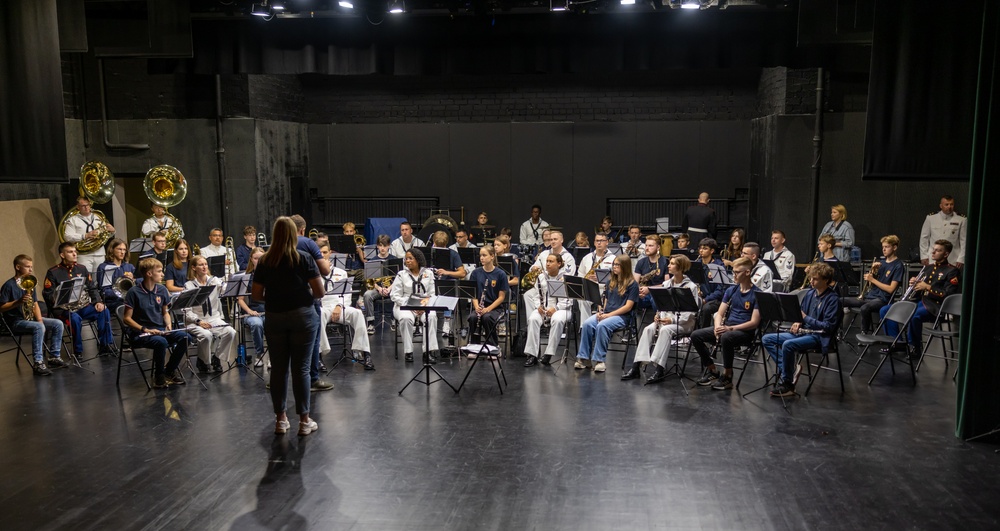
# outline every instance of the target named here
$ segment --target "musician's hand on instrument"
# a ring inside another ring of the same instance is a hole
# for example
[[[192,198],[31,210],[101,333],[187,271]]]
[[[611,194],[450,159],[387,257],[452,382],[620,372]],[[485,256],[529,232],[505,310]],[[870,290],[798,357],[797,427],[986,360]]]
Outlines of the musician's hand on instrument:
[[[105,307],[104,303],[98,302],[94,304],[94,306],[95,310],[99,313],[104,311]]]
[[[246,312],[248,316],[252,316],[256,317],[260,315],[260,313],[256,311],[252,310],[250,310]]]
[[[917,291],[923,291],[930,290],[932,286],[928,283],[923,281],[916,284],[914,289]]]
[[[333,311],[331,315],[331,321],[336,322],[340,321],[340,315],[341,317],[342,310],[341,306],[338,305]]]
[[[105,228],[106,228],[107,232],[115,233],[115,228],[110,224],[107,224]]]
[[[863,278],[864,281],[866,282],[870,282],[875,279],[871,273],[866,273]]]
[[[798,334],[800,327],[800,323],[793,323],[791,327],[790,328],[790,332],[793,334]]]
[[[20,300],[20,304],[27,304],[31,303],[33,299],[30,293],[26,292]]]
[[[544,316],[548,315],[546,310],[544,307],[540,306],[539,306],[537,310],[539,314]]]
[[[728,331],[728,327],[724,325],[718,325],[714,327],[714,332],[716,336],[720,336],[724,333]]]
[[[645,297],[649,295],[649,288],[645,286],[641,286],[639,289],[639,294],[641,297]]]
[[[132,272],[126,272],[122,275],[127,278],[134,279],[134,276]]]
[[[923,266],[925,266],[929,265],[929,259],[921,259],[921,261],[920,261]]]
[[[425,311],[419,310],[417,310],[412,312],[416,318],[420,318],[423,316],[424,312]]]
[[[424,306],[428,305],[429,301],[429,299],[428,298],[424,298],[420,300],[420,305]]]
[[[555,308],[551,308],[547,310],[546,311],[545,313],[547,317],[552,317],[556,311]]]
[[[914,277],[909,280],[909,286],[914,286],[917,280],[917,277]]]
[[[202,328],[207,330],[212,328],[211,324],[205,321],[201,322],[197,324]]]

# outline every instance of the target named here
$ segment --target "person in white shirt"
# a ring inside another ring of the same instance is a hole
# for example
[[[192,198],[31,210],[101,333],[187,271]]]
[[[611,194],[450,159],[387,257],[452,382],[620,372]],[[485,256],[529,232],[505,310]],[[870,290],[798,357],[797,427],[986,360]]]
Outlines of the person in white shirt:
[[[79,213],[66,220],[64,233],[66,241],[77,243],[99,237],[101,220],[92,210],[92,202],[85,197],[79,196],[76,205]],[[105,259],[106,251],[103,246],[99,245],[86,253],[78,252],[77,263],[85,266],[88,271],[96,272],[98,267]],[[105,223],[104,229],[113,234],[116,229],[109,223]]]
[[[369,339],[366,329],[364,312],[358,308],[352,307],[352,295],[349,287],[346,295],[325,294],[322,300],[320,339],[320,350],[323,355],[332,349],[326,331],[326,323],[331,322],[345,325],[350,328],[352,337],[351,349],[356,360],[360,354],[364,370],[375,370],[371,357]],[[330,275],[324,277],[325,289],[329,290],[334,282],[349,279],[346,271],[338,267],[332,267]],[[329,259],[331,252],[329,244],[320,245],[320,250],[324,258]]]
[[[210,232],[209,236],[210,244],[205,246],[200,249],[200,255],[205,257],[226,256],[225,267],[225,273],[227,277],[237,272],[237,263],[234,250],[227,249],[223,244],[223,231],[218,228],[213,228]]]
[[[743,246],[741,256],[752,260],[754,265],[751,271],[751,281],[759,290],[767,292],[772,292],[773,284],[773,276],[769,267],[759,260],[760,256],[760,245],[754,242],[746,242]]]
[[[967,219],[954,211],[955,201],[951,195],[945,195],[941,199],[939,212],[928,215],[925,219],[921,230],[920,243],[920,257],[922,265],[929,265],[932,261],[931,257],[934,243],[941,238],[950,241],[953,246],[953,250],[948,256],[949,263],[961,269],[965,262]]]
[[[638,379],[642,370],[642,364],[651,362],[655,364],[655,372],[646,381],[651,384],[663,381],[666,377],[666,368],[671,342],[678,334],[690,334],[695,328],[696,312],[672,312],[660,311],[655,315],[653,323],[643,329],[640,335],[632,367],[622,375],[622,380]],[[698,294],[698,286],[684,274],[690,269],[691,263],[685,255],[674,255],[669,258],[667,270],[669,274],[661,286],[665,288],[684,288],[690,290],[696,302],[701,306],[701,299]]]
[[[763,259],[774,261],[776,267],[781,277],[781,281],[775,281],[774,288],[780,288],[781,292],[790,292],[792,279],[795,269],[795,257],[793,253],[785,247],[785,235],[783,231],[775,229],[772,232],[770,241],[773,249],[765,253]]]
[[[185,285],[186,290],[195,289],[205,286],[216,286],[205,306],[186,308],[183,312],[187,331],[197,341],[198,369],[202,372],[222,372],[221,359],[228,361],[234,359],[236,330],[225,321],[220,300],[220,294],[223,281],[209,274],[207,261],[204,256],[194,256],[189,267],[189,279]]]
[[[164,207],[151,203],[151,208],[153,215],[145,220],[142,225],[140,232],[143,237],[149,237],[153,234],[160,231],[167,231],[175,226],[176,222],[172,217],[167,215],[167,211]],[[181,226],[179,233],[178,238],[184,238],[185,234]]]
[[[478,247],[469,240],[468,231],[461,229],[456,232],[455,238],[457,242],[447,247],[458,252],[458,248],[469,248],[474,249]],[[472,273],[475,268],[475,264],[463,264],[465,269],[466,274],[464,278],[466,280],[470,279]]]
[[[408,251],[414,247],[422,247],[426,245],[421,239],[413,235],[413,230],[412,225],[408,222],[402,222],[400,225],[400,232],[401,236],[392,241],[390,247],[390,253],[397,258],[403,259]]]
[[[541,210],[541,206],[537,204],[531,206],[531,218],[522,223],[519,233],[519,246],[533,246],[542,244],[542,229],[551,224],[540,218]]]
[[[552,248],[541,252],[530,270],[536,270],[541,272],[548,256],[552,254],[557,254],[561,256],[563,264],[560,270],[564,275],[576,275],[576,267],[575,260],[571,254],[563,248],[563,234],[559,231],[550,231],[550,239]],[[533,311],[539,306],[541,298],[537,284],[523,294],[525,305],[528,311]]]
[[[426,302],[435,292],[434,274],[426,267],[426,259],[420,249],[412,249],[404,254],[404,267],[396,276],[391,286],[390,297],[394,303],[393,314],[397,322],[397,329],[402,339],[406,362],[413,362],[413,336],[416,319],[425,320],[423,311],[402,310],[401,307],[427,303]],[[428,348],[423,354],[424,363],[436,363],[436,359],[430,352],[438,350],[437,323],[437,314],[431,311],[426,317],[428,330],[423,331],[427,334]]]
[[[557,297],[550,297],[548,293],[548,281],[560,281],[564,278],[563,267],[563,258],[561,254],[549,254],[546,258],[546,267],[544,272],[539,274],[536,286],[540,292],[541,304],[527,314],[527,332],[524,352],[527,357],[524,367],[536,366],[539,362],[541,327],[547,319],[550,324],[549,338],[546,347],[545,355],[541,357],[541,364],[549,365],[557,349],[565,325],[571,317],[572,299]]]
[[[601,269],[610,271],[614,263],[615,255],[607,251],[609,240],[608,234],[599,232],[594,235],[595,250],[588,254],[582,258],[578,268],[579,274],[590,280],[597,282],[596,277],[596,270]],[[592,315],[592,306],[590,301],[578,301],[581,315],[581,322],[584,321]],[[599,282],[599,287],[603,290],[604,284]]]

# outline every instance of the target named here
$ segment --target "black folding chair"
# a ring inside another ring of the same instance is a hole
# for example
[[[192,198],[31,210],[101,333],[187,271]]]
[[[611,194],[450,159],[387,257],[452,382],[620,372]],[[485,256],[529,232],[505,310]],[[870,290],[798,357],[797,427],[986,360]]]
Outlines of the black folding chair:
[[[16,349],[20,355],[24,357],[29,366],[33,367],[33,362],[32,358],[28,356],[21,343],[22,336],[31,334],[23,333],[15,333],[11,327],[8,324],[5,319],[0,318],[0,322],[2,322],[2,326],[0,326],[0,337],[5,336],[10,336],[15,346],[1,351],[0,354],[8,352]],[[20,357],[16,355],[15,358],[15,365],[19,367],[19,361]]]
[[[916,303],[908,301],[898,301],[891,306],[877,328],[875,334],[858,334],[856,337],[858,344],[865,346],[851,372],[852,377],[868,350],[874,345],[887,345],[887,351],[883,355],[868,383],[870,385],[888,357],[893,374],[895,374],[894,361],[894,351],[902,338],[904,338],[909,326],[910,321],[916,310]],[[887,321],[895,322],[898,326],[899,331],[896,335],[878,334],[879,330],[883,331]],[[910,368],[914,386],[916,383],[916,376],[913,361],[909,359],[908,351],[904,355],[905,362]]]
[[[945,360],[945,366],[947,371],[949,359],[957,362],[957,358],[948,354],[958,354],[953,341],[958,337],[957,320],[961,314],[962,294],[953,294],[945,298],[931,328],[924,331],[928,336],[915,369],[919,371],[924,357],[928,356]],[[928,351],[934,339],[940,339],[942,355],[929,354]],[[945,340],[949,343],[946,347]]]

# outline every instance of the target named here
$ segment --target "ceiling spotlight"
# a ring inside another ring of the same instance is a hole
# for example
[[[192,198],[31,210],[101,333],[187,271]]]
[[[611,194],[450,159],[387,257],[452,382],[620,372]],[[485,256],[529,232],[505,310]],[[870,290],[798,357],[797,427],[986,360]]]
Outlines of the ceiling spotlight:
[[[348,9],[353,9],[354,7],[353,3],[351,1],[345,0],[340,0],[338,3],[339,6]]]
[[[399,14],[404,13],[405,9],[405,5],[403,0],[391,0],[389,3],[388,12],[391,14]]]
[[[698,0],[681,0],[680,5],[680,9],[708,9],[710,2],[706,1]]]
[[[555,12],[568,11],[570,3],[569,0],[550,0],[550,11]]]
[[[633,5],[637,2],[634,0],[620,0],[620,4],[623,5]]]
[[[256,16],[267,17],[273,15],[273,12],[266,1],[259,3],[252,3],[250,14]]]
[[[284,11],[285,9],[285,2],[281,0],[271,0],[271,6],[274,11]]]

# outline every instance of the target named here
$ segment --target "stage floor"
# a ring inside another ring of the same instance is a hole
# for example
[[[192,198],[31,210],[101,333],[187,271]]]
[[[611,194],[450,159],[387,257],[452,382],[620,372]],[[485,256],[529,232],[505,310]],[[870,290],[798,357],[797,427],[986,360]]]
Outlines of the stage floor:
[[[313,395],[313,414],[321,429],[310,437],[274,436],[270,400],[262,382],[245,371],[234,370],[204,389],[190,376],[186,387],[147,392],[135,367],[124,367],[121,389],[115,387],[116,358],[92,360],[84,367],[59,370],[49,378],[34,377],[24,361],[15,369],[13,351],[0,357],[0,466],[3,470],[0,505],[4,529],[238,529],[458,529],[774,529],[957,529],[997,528],[1000,517],[1000,458],[994,445],[961,442],[954,437],[955,386],[941,359],[926,361],[913,388],[908,371],[892,376],[886,367],[871,387],[865,384],[874,367],[862,365],[841,397],[835,373],[823,373],[807,398],[791,399],[787,411],[764,391],[742,398],[738,392],[694,387],[686,397],[677,378],[647,387],[639,380],[620,382],[621,354],[611,354],[608,373],[522,366],[522,357],[504,365],[509,385],[501,397],[489,365],[480,362],[459,396],[442,383],[410,386],[400,397],[397,393],[420,366],[393,359],[391,332],[373,337],[375,373],[348,362],[328,374],[336,389]],[[462,359],[436,365],[456,387],[471,361]],[[755,365],[743,381],[744,392],[763,383],[762,366]],[[844,346],[845,373],[857,357]]]

